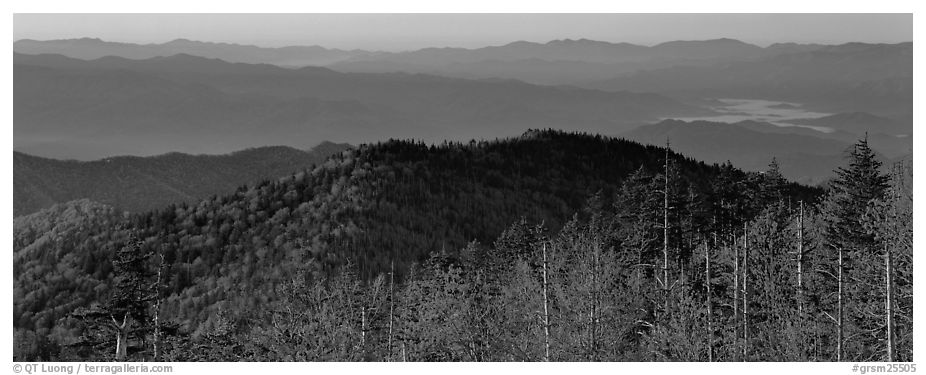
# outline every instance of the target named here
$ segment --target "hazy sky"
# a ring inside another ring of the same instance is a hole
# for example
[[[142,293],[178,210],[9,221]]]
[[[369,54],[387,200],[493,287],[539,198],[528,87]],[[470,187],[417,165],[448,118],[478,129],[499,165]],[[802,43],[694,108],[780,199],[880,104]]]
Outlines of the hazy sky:
[[[579,38],[650,45],[671,40],[693,40],[729,37],[760,45],[782,42],[821,43],[834,44],[852,41],[893,43],[913,40],[913,18],[911,14],[14,14],[14,39],[35,39],[39,40],[90,37],[111,41],[141,43],[161,43],[177,38],[269,46],[298,45],[317,45],[341,49],[401,50],[429,47],[478,47],[503,44],[518,40],[541,42],[557,39]]]

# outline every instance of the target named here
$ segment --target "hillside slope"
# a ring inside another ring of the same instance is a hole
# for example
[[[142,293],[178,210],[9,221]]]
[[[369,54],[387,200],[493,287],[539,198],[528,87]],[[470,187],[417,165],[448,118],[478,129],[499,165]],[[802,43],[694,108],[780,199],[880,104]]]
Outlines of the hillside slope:
[[[596,192],[602,192],[593,202],[607,203],[633,171],[662,171],[666,150],[617,139],[552,131],[534,131],[517,138],[491,142],[456,143],[433,146],[407,141],[391,141],[344,151],[312,170],[263,182],[190,205],[175,205],[117,220],[110,214],[90,221],[109,225],[88,225],[41,242],[32,240],[38,236],[16,233],[13,250],[18,254],[29,248],[27,255],[16,256],[14,317],[17,328],[32,330],[52,329],[62,317],[77,306],[84,306],[106,294],[107,279],[111,277],[110,257],[133,235],[143,240],[145,249],[163,254],[168,280],[163,308],[166,318],[176,320],[192,331],[230,305],[236,310],[256,309],[277,297],[278,286],[303,273],[322,274],[350,262],[365,279],[385,271],[394,263],[397,275],[406,275],[410,266],[434,252],[455,253],[474,240],[490,244],[502,231],[522,217],[555,230],[579,213]],[[705,206],[711,208],[716,178],[752,181],[757,177],[728,167],[711,166],[671,153],[673,181],[682,197],[697,196]],[[56,216],[41,212],[16,219],[16,228],[46,228]],[[820,191],[790,184],[788,196],[810,200]],[[756,193],[758,188],[752,183],[739,186],[737,194]],[[47,267],[49,259],[58,259],[56,267]]]
[[[319,164],[330,156],[351,146],[324,142],[308,152],[286,147],[267,147],[245,150],[225,155],[191,155],[176,153],[150,157],[115,157],[89,162],[55,160],[13,152],[13,194],[14,216],[28,214],[56,204],[84,198],[133,212],[141,212],[181,203],[192,203],[216,194],[227,193],[244,184],[253,183],[265,178],[277,177]]]

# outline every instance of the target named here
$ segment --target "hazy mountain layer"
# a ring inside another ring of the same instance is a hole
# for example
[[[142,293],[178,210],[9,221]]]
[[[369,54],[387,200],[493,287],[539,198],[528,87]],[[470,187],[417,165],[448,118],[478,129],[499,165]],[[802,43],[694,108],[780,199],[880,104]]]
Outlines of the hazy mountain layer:
[[[377,73],[392,72],[423,73],[465,78],[494,78],[517,79],[532,83],[545,84],[572,84],[586,81],[612,78],[622,73],[684,65],[705,65],[717,62],[748,60],[772,53],[780,53],[782,49],[766,49],[731,39],[721,39],[701,41],[673,41],[650,47],[626,43],[613,43],[583,39],[577,40],[566,39],[540,43],[520,41],[504,45],[472,49],[456,48],[428,48],[410,52],[385,53],[357,56],[328,66],[333,69],[346,72],[360,72]]]
[[[140,44],[109,42],[93,38],[39,41],[27,39],[16,41],[14,45],[14,52],[29,54],[58,54],[81,59],[95,59],[107,56],[115,56],[134,59],[146,59],[161,56],[169,56],[182,53],[211,58],[217,58],[231,62],[254,63],[265,63],[286,66],[324,65],[341,60],[372,53],[358,50],[347,51],[316,46],[292,46],[277,48],[270,48],[236,44],[206,42],[178,39],[160,44]]]
[[[295,46],[279,48],[267,48],[234,44],[202,42],[180,39],[161,44],[112,43],[96,39],[77,39],[40,41],[21,40],[14,43],[14,52],[29,54],[56,54],[83,59],[95,59],[107,56],[141,59],[186,54],[235,62],[272,64],[291,67],[306,66],[328,66],[341,72],[370,73],[420,73],[471,79],[499,78],[520,80],[538,84],[568,84],[613,78],[620,74],[676,66],[702,66],[722,62],[741,61],[792,52],[809,51],[825,47],[820,45],[777,44],[764,48],[732,39],[720,39],[697,41],[672,41],[651,46],[578,39],[555,40],[544,43],[518,41],[503,45],[469,49],[465,48],[429,48],[400,52],[345,51],[314,46]]]
[[[806,51],[773,55],[751,61],[735,62],[698,67],[676,67],[631,73],[609,80],[587,83],[580,86],[608,90],[626,90],[694,97],[770,99],[802,103],[821,112],[869,112],[875,115],[906,119],[912,111],[912,78],[913,72],[912,43],[886,44],[849,43]]]
[[[840,113],[829,116],[819,118],[799,119],[789,120],[786,122],[795,124],[816,126],[820,126],[851,133],[858,135],[871,134],[879,134],[893,136],[899,135],[910,136],[913,134],[912,123],[905,123],[887,118],[882,117],[863,112],[852,112],[850,113]]]
[[[770,124],[753,122],[744,122],[735,124],[701,121],[688,122],[675,120],[668,120],[655,124],[642,126],[623,134],[625,138],[647,144],[664,145],[668,139],[673,149],[696,159],[711,163],[732,162],[734,166],[749,171],[764,171],[774,157],[778,160],[782,174],[789,179],[806,183],[818,183],[833,177],[833,170],[843,163],[846,151],[856,139],[849,143],[839,140],[810,135],[809,133],[820,133],[813,130],[784,128]]]
[[[14,146],[21,152],[61,158],[90,159],[121,154],[149,155],[173,151],[193,153],[223,153],[242,148],[278,144],[302,148],[319,139],[353,143],[369,142],[392,138],[416,138],[430,141],[475,139],[514,135],[534,126],[616,134],[636,123],[668,116],[705,114],[704,110],[657,95],[540,86],[514,81],[479,81],[406,74],[345,74],[322,68],[285,69],[269,65],[236,64],[187,55],[141,60],[110,58],[86,61],[51,55],[14,55]]]

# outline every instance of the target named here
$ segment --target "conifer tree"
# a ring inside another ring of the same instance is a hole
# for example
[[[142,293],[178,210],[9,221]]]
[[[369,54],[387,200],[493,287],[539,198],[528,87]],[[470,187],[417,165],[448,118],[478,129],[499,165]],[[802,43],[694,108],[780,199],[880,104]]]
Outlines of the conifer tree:
[[[151,279],[153,272],[149,269],[148,260],[152,254],[143,250],[143,242],[139,240],[133,235],[125,246],[118,251],[113,262],[114,270],[114,279],[113,293],[106,308],[109,314],[110,319],[117,332],[116,359],[121,361],[127,359],[127,348],[129,344],[130,334],[137,331],[142,333],[148,321],[150,302],[157,297],[151,287]]]
[[[877,278],[884,272],[877,272],[884,263],[880,261],[883,248],[875,236],[864,229],[862,217],[876,201],[883,199],[889,178],[880,171],[881,163],[868,145],[867,136],[855,144],[849,156],[849,166],[836,169],[837,178],[831,183],[831,190],[824,204],[826,223],[825,242],[830,252],[836,255],[838,285],[837,306],[837,359],[875,360],[878,356],[872,349],[878,347],[876,338],[866,334],[880,329],[881,321],[871,309],[880,301],[877,297],[876,285],[883,285]],[[844,340],[847,335],[856,338],[850,341]]]

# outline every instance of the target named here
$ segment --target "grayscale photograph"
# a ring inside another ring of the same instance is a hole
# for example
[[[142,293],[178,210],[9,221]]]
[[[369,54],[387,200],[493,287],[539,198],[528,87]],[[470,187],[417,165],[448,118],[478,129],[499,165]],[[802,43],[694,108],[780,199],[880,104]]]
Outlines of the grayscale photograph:
[[[894,372],[914,372],[913,356],[913,13],[887,13],[14,13],[12,75],[12,361],[23,362],[802,362],[894,363]]]

